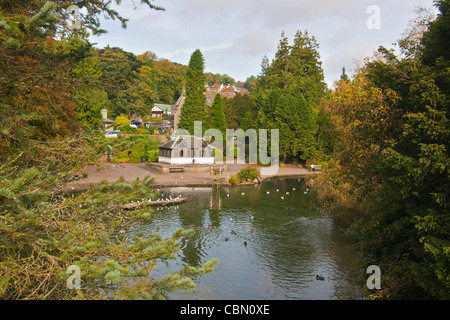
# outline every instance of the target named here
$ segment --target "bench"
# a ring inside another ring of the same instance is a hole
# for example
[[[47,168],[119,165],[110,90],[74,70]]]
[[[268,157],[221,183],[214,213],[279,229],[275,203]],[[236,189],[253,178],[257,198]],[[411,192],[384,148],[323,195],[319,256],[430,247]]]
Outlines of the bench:
[[[169,172],[184,172],[184,168],[180,167],[170,167],[169,170]]]
[[[315,171],[322,171],[323,166],[321,165],[315,165]],[[311,165],[309,168],[309,171],[312,171]]]

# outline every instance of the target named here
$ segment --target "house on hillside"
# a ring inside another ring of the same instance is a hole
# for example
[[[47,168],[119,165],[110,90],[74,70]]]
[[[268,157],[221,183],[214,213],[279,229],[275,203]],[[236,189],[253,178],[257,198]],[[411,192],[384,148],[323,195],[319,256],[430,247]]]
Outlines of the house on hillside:
[[[215,84],[210,87],[207,86],[206,89],[205,93],[206,97],[206,105],[210,107],[212,106],[216,94],[220,94],[223,98],[232,98],[236,96],[236,94],[247,94],[249,93],[247,89],[229,85],[217,84]]]
[[[101,110],[102,118],[102,124],[104,129],[106,130],[113,127],[115,123],[116,122],[107,118],[107,109],[103,109]]]
[[[167,115],[170,115],[172,110],[172,106],[171,105],[161,104],[154,104],[153,108],[152,109],[152,117],[163,117]]]
[[[186,135],[180,135],[172,138],[171,140],[159,146],[159,162],[171,164],[214,164],[214,147],[206,143],[205,139]]]

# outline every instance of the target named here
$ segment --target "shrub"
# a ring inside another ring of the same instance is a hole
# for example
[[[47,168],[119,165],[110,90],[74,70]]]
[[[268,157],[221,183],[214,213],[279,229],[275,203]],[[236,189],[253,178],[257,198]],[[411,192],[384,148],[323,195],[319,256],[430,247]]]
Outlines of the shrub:
[[[139,127],[138,129],[137,127],[136,133],[139,134],[147,134],[147,131],[145,127]]]
[[[239,176],[235,175],[231,175],[229,178],[229,182],[231,185],[235,185],[239,184],[240,180]]]
[[[116,153],[113,159],[113,162],[118,163],[131,162],[128,156],[128,151],[129,153],[130,149],[127,149],[120,152]]]
[[[329,163],[325,161],[320,161],[316,163],[316,165],[320,165],[324,168],[322,169],[328,169],[329,167]]]
[[[242,180],[246,180],[248,179],[252,180],[257,179],[260,177],[260,173],[258,169],[257,170],[258,165],[248,165],[240,170],[238,173],[238,177]]]
[[[160,143],[154,139],[147,136],[139,135],[132,135],[125,138],[116,139],[110,143],[114,151],[114,159],[111,161],[118,162],[141,162],[141,156],[146,156],[147,161],[156,162],[158,158],[159,149],[158,148]],[[128,151],[132,151],[130,157],[128,155]]]
[[[121,116],[117,116],[115,120],[115,126],[113,127],[117,128],[120,127],[124,125],[129,125],[130,123],[130,121],[128,117],[123,115],[119,115]]]
[[[132,147],[131,151],[130,162],[132,162],[136,163],[141,162],[141,157],[143,156],[147,156],[147,150],[148,152],[150,148],[149,144],[145,141],[139,141]]]
[[[154,134],[155,130],[156,129],[152,126],[150,126],[147,128],[147,132],[150,134]]]
[[[149,150],[147,153],[147,161],[150,162],[158,162],[159,158],[159,149],[155,149],[153,150]]]
[[[122,125],[117,128],[122,132],[120,133],[125,133],[130,134],[136,132],[136,128],[132,128],[129,124],[125,124],[127,125]]]

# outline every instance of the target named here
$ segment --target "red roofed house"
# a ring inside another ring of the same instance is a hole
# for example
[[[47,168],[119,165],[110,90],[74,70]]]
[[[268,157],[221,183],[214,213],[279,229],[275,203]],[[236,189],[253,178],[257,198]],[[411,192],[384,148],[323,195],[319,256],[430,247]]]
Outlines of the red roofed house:
[[[238,87],[228,85],[224,86],[223,84],[219,85],[220,84],[215,84],[210,87],[207,87],[205,94],[207,98],[206,104],[211,107],[213,103],[215,96],[215,95],[219,93],[222,97],[223,98],[231,98],[235,97],[237,93],[246,94],[248,94],[248,90],[244,88],[236,88]]]

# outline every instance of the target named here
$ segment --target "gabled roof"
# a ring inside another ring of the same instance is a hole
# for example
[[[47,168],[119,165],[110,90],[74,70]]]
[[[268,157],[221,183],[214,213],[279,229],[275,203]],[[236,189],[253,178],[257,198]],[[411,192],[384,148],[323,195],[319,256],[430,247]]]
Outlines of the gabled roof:
[[[160,104],[154,104],[155,107],[159,107],[161,110],[166,111],[171,111],[172,107],[172,105]]]
[[[206,142],[203,138],[199,138],[194,136],[188,136],[180,135],[165,143],[159,146],[159,148],[165,149],[186,148],[192,149],[197,148],[202,148],[200,149],[209,148],[213,148],[212,146],[206,143]]]

